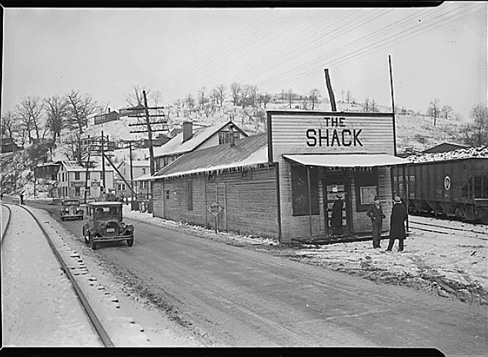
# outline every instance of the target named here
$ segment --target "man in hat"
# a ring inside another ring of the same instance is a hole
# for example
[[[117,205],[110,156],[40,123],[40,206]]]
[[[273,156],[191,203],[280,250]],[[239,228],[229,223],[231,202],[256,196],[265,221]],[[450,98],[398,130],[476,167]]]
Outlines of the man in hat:
[[[336,195],[337,199],[333,205],[331,217],[331,223],[333,234],[334,235],[341,235],[343,234],[342,225],[342,219],[343,199],[342,201],[343,196],[340,194]]]
[[[386,217],[383,212],[380,204],[380,200],[378,196],[374,196],[374,202],[369,208],[367,212],[368,217],[370,217],[372,224],[373,248],[380,248],[380,242],[382,227],[382,220]]]
[[[390,221],[390,235],[388,247],[386,251],[391,251],[393,247],[395,239],[399,239],[399,247],[398,251],[403,251],[404,247],[404,240],[406,237],[406,235],[404,223],[407,218],[407,213],[406,208],[399,196],[394,196],[394,205],[392,209]]]

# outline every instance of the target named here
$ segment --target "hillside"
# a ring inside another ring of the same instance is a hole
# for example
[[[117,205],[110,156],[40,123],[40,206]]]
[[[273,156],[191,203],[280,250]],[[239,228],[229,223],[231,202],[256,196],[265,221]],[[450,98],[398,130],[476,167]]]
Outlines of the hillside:
[[[0,179],[1,191],[8,195],[18,195],[22,190],[27,198],[34,195],[34,182],[33,167],[46,161],[66,160],[69,156],[68,143],[70,132],[64,132],[56,148],[51,152],[43,145],[35,145],[15,153],[0,154]],[[437,123],[434,127],[432,118],[419,115],[396,115],[397,144],[397,154],[403,153],[405,150],[419,152],[443,142],[461,143],[460,130],[464,124],[463,122],[443,119],[437,119]],[[184,120],[191,119],[195,127],[206,126],[232,119],[250,135],[265,131],[265,115],[259,120],[250,121],[249,116],[242,112],[241,107],[226,107],[217,109],[210,117],[201,112],[189,112],[179,111],[170,106],[167,111],[168,125],[169,129],[179,128]],[[129,123],[133,123],[137,119],[124,117],[117,121],[96,125],[91,122],[84,135],[99,136],[102,132],[114,141],[144,139],[144,134],[131,133],[134,127],[129,127]],[[115,150],[114,163],[119,163],[129,158],[129,148]],[[147,149],[134,149],[133,154],[133,160],[143,160],[148,158],[149,154]],[[360,111],[361,105],[350,105],[338,103],[338,111]],[[36,189],[37,193],[46,194],[49,182],[42,182],[38,180]],[[267,109],[273,110],[284,109],[289,110],[287,106],[269,104]],[[324,103],[316,109],[323,111],[330,111],[330,104]]]

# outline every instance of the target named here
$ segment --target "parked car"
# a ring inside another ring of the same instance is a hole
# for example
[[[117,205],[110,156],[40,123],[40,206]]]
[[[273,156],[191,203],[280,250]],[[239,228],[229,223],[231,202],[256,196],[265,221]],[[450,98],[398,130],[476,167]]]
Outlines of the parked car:
[[[82,208],[80,206],[80,201],[76,199],[66,199],[61,202],[62,208],[60,211],[60,217],[62,221],[67,220],[83,220],[84,216],[84,212]]]
[[[92,249],[96,249],[99,243],[117,242],[126,241],[128,246],[132,246],[134,241],[134,225],[123,223],[122,210],[122,202],[106,201],[104,202],[92,202],[87,204],[87,220],[82,229],[82,233],[86,244],[90,244]]]

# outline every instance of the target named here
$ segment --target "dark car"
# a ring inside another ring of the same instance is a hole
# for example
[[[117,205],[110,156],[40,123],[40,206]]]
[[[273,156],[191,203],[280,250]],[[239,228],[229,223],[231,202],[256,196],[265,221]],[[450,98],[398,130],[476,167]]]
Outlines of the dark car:
[[[66,199],[61,202],[62,208],[60,211],[60,217],[62,221],[67,220],[82,220],[84,217],[84,212],[82,208],[80,206],[80,201],[76,199]]]
[[[117,242],[126,241],[128,246],[132,246],[134,241],[134,225],[123,223],[122,212],[122,203],[110,201],[111,202],[106,201],[104,202],[92,202],[87,204],[87,220],[82,229],[83,236],[86,243],[91,245],[92,249],[96,249],[99,243]]]

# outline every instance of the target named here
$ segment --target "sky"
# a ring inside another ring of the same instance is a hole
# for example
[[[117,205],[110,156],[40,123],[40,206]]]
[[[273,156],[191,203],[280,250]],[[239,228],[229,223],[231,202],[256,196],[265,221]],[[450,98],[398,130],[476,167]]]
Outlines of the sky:
[[[449,105],[467,120],[474,104],[487,103],[487,2],[446,2],[437,7],[393,8],[265,8],[108,8],[4,8],[4,21],[2,100],[2,115],[11,110],[26,97],[48,98],[55,95],[65,95],[74,90],[89,94],[100,104],[108,105],[113,111],[127,106],[127,97],[137,85],[160,93],[162,105],[169,105],[192,94],[194,98],[204,86],[207,92],[221,84],[228,89],[233,82],[258,86],[258,92],[278,93],[290,90],[304,95],[317,88],[323,97],[328,97],[324,79],[324,69],[328,68],[336,100],[346,99],[347,91],[359,103],[368,97],[383,105],[391,105],[389,55],[392,65],[395,106],[425,113],[432,100],[439,99],[439,105]]]

